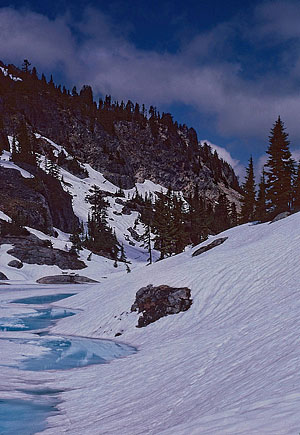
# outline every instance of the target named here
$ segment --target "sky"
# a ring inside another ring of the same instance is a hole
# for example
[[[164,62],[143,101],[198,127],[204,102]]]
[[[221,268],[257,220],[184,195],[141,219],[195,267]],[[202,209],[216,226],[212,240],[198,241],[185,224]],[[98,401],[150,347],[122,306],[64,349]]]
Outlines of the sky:
[[[161,112],[170,112],[179,123],[184,123],[196,129],[199,140],[209,140],[232,165],[241,177],[251,154],[254,158],[257,176],[264,162],[270,130],[280,114],[290,138],[292,151],[296,159],[300,159],[300,1],[288,0],[282,1],[190,0],[156,1],[137,0],[85,1],[0,1],[0,60],[20,66],[26,58],[48,77],[52,74],[56,83],[64,84],[71,89],[75,84],[79,90],[84,83],[92,86],[95,98],[109,94],[115,99],[131,100],[140,104],[153,105]]]

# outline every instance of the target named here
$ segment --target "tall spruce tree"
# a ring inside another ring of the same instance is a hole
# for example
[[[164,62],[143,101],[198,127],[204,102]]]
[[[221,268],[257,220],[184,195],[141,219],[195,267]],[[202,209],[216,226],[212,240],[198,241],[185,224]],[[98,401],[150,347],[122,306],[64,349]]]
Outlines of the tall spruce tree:
[[[259,221],[264,222],[267,218],[267,211],[266,196],[266,192],[265,173],[263,169],[261,179],[259,184],[259,188],[256,203],[255,219]]]
[[[300,211],[300,160],[298,163],[297,174],[294,184],[294,195],[293,193],[294,198],[293,203],[293,207],[294,211]]]
[[[254,220],[255,216],[255,206],[256,202],[255,197],[256,195],[255,182],[252,155],[249,160],[249,164],[246,170],[246,174],[245,181],[242,186],[243,190],[243,195],[241,213],[241,222],[244,223]]]
[[[284,125],[279,116],[272,129],[269,138],[269,146],[267,152],[269,156],[268,160],[265,166],[266,170],[266,193],[268,210],[274,213],[278,213],[290,210],[292,205],[292,180],[294,168],[294,162],[290,154],[288,135],[285,131]]]
[[[91,207],[91,213],[88,218],[88,234],[85,246],[93,252],[105,254],[116,260],[118,251],[118,243],[115,235],[109,226],[107,220],[107,214],[108,202],[106,201],[103,193],[98,186],[94,185],[89,189],[89,193],[86,197],[86,201],[90,203]]]
[[[230,226],[230,211],[229,209],[230,205],[228,200],[225,194],[220,194],[216,205],[215,208],[214,230],[218,233],[223,231],[229,228]]]
[[[17,134],[18,148],[12,152],[12,158],[14,161],[27,163],[32,165],[36,165],[36,154],[34,148],[34,140],[30,136],[28,132],[26,124],[24,120],[22,120],[19,125],[17,130]]]

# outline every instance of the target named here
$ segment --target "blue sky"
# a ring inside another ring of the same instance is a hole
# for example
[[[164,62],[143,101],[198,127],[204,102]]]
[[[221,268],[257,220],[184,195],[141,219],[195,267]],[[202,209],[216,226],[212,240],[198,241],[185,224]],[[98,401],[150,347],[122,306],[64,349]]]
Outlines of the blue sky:
[[[290,135],[291,146],[296,158],[300,158],[300,96],[299,92],[300,74],[300,2],[291,0],[262,1],[180,0],[169,1],[121,0],[84,2],[80,1],[0,1],[0,59],[5,62],[21,65],[24,58],[28,58],[37,68],[38,72],[53,73],[55,81],[67,85],[70,89],[74,84],[79,88],[84,84],[92,85],[95,97],[109,93],[116,99],[130,99],[148,105],[153,104],[161,111],[170,111],[178,121],[194,127],[197,131],[199,139],[206,139],[231,153],[233,167],[241,174],[251,153],[254,157],[257,168],[262,167],[270,129],[277,117],[281,116]]]

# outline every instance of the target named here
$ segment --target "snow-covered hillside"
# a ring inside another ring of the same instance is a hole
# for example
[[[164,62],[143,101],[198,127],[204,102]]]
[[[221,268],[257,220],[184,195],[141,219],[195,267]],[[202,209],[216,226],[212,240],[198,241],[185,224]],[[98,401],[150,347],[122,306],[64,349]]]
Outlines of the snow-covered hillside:
[[[300,213],[271,224],[245,225],[228,230],[222,234],[228,237],[225,243],[197,257],[192,257],[195,248],[151,266],[140,268],[131,273],[117,276],[63,301],[64,306],[84,310],[75,316],[59,322],[52,332],[85,336],[113,338],[116,332],[121,332],[123,341],[138,347],[138,353],[103,366],[93,366],[55,373],[55,387],[64,390],[59,408],[62,413],[49,419],[51,426],[44,434],[70,433],[77,434],[228,434],[294,434],[299,432],[300,424],[299,408],[300,404],[300,348],[299,344],[300,310],[299,287],[300,277],[299,244]],[[129,312],[137,290],[150,283],[165,284],[178,287],[189,286],[194,303],[187,312],[165,317],[144,328],[136,328],[138,314]]]
[[[123,206],[117,203],[115,197],[107,197],[110,205],[108,212],[108,222],[115,232],[119,243],[123,245],[131,269],[147,264],[149,254],[139,241],[134,240],[128,229],[133,227],[138,234],[142,234],[144,230],[141,224],[136,222],[139,212],[133,211],[129,215],[121,214]],[[72,196],[74,213],[86,227],[90,205],[84,199],[93,185],[97,185],[100,189],[112,193],[118,192],[119,188],[110,182],[100,173],[87,164],[82,164],[89,174],[85,179],[79,178],[62,168],[58,168],[60,175],[64,181],[63,186]],[[46,275],[54,275],[61,274],[61,270],[57,266],[37,265],[33,266],[25,263],[21,270],[10,268],[7,264],[15,258],[6,253],[11,249],[11,245],[1,245],[0,250],[0,258],[1,270],[10,280],[18,280],[31,282]],[[80,260],[84,261],[87,267],[84,271],[68,271],[83,274],[93,279],[100,280],[102,276],[127,270],[124,263],[118,262],[118,268],[114,268],[114,261],[97,255],[93,254],[90,261],[86,260],[91,252],[85,249],[80,252]],[[27,227],[30,232],[43,240],[50,240],[54,248],[63,249],[70,249],[72,244],[69,240],[70,235],[55,228],[58,237],[52,237],[35,229]],[[138,191],[143,197],[146,193],[166,192],[165,188],[148,180],[143,183],[136,183],[135,188],[124,190],[124,202]],[[10,161],[11,153],[5,150],[0,157],[0,165],[5,168],[18,169],[23,177],[28,178],[34,177],[30,173]],[[49,139],[36,133],[36,138],[45,140],[58,152],[63,150],[66,155],[68,155],[66,150]],[[10,221],[10,217],[5,215],[0,209],[0,218]],[[45,162],[44,156],[39,156],[41,167],[44,168]],[[159,253],[153,249],[153,261],[159,257]],[[12,146],[13,138],[8,136],[10,146]]]

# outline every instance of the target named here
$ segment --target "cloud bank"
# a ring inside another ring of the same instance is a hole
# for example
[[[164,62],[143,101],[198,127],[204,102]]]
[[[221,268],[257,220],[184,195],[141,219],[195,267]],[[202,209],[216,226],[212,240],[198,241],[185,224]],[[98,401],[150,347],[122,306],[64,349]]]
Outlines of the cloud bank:
[[[26,57],[41,71],[49,72],[59,70],[76,85],[91,84],[95,93],[109,94],[118,99],[131,99],[142,103],[160,105],[179,103],[191,106],[200,113],[213,119],[216,132],[224,137],[251,138],[265,138],[280,113],[291,136],[300,140],[300,96],[298,92],[300,73],[300,32],[299,27],[300,3],[292,1],[269,1],[261,4],[247,17],[235,17],[229,22],[221,24],[207,32],[196,35],[179,49],[176,53],[160,52],[139,49],[111,23],[109,17],[94,9],[86,8],[80,22],[74,22],[70,15],[59,16],[52,20],[45,16],[26,9],[0,8],[0,35],[1,59],[18,64]],[[262,50],[267,50],[268,56],[262,65]],[[244,54],[241,41],[247,42],[248,52]],[[259,57],[260,70],[254,68]],[[270,55],[276,51],[276,62]]]

